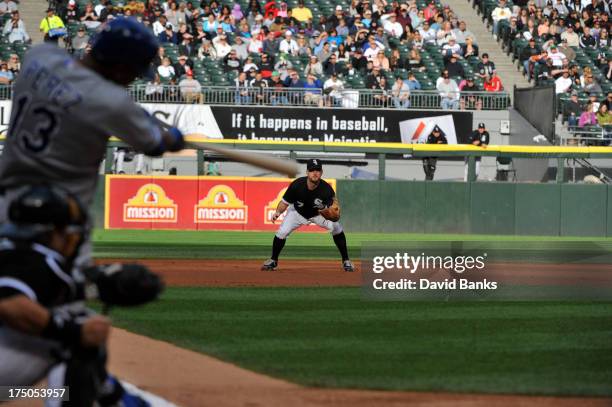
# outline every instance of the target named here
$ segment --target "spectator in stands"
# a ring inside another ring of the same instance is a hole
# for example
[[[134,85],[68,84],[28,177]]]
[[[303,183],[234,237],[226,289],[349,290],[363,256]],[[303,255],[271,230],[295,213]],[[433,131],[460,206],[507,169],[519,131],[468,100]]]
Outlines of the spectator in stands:
[[[75,57],[80,59],[84,56],[86,48],[90,40],[90,38],[86,31],[85,26],[80,26],[77,31],[77,35],[72,38],[72,43],[73,53]]]
[[[58,39],[65,36],[67,32],[64,24],[60,17],[56,15],[53,8],[48,8],[46,17],[42,19],[38,29],[43,33],[45,42],[58,44]]]
[[[68,23],[73,23],[78,21],[79,11],[75,0],[69,0],[68,3],[66,11],[64,12],[62,16],[64,21]]]
[[[413,49],[409,52],[408,61],[408,69],[414,71],[425,71],[426,68],[422,62],[422,59],[420,53],[417,49]]]
[[[268,53],[263,53],[261,56],[261,60],[259,65],[259,69],[261,72],[264,79],[268,79],[270,78],[272,73],[275,69],[275,65],[273,57],[267,54]]]
[[[541,84],[549,80],[554,80],[553,76],[552,71],[553,73],[554,68],[552,64],[552,60],[544,57],[538,61],[539,65],[539,71],[538,75],[536,79],[536,84],[540,85]],[[542,66],[541,61],[546,61]],[[543,53],[547,53],[544,50]]]
[[[15,77],[21,70],[21,64],[19,56],[16,54],[11,54],[7,62],[8,69],[12,72]]]
[[[248,51],[247,44],[246,44],[241,36],[238,36],[234,38],[234,44],[232,44],[231,49],[236,52],[235,53],[235,54],[240,61],[242,61],[246,59],[248,55]]]
[[[175,70],[169,57],[164,57],[162,61],[162,64],[157,68],[157,72],[162,80],[169,80],[174,78],[176,74],[175,75]]]
[[[147,83],[145,87],[145,97],[147,101],[164,101],[164,87],[161,83],[159,74],[155,72],[154,78]]]
[[[276,35],[273,31],[269,31],[264,41],[263,40],[262,51],[263,52],[270,54],[276,54],[279,50],[279,41],[277,40]]]
[[[471,37],[467,37],[465,42],[462,47],[462,54],[465,59],[469,59],[471,57],[478,57],[479,53],[479,49],[478,46],[473,43],[473,38]]]
[[[188,56],[186,55],[181,55],[178,57],[178,61],[174,66],[175,76],[180,78],[188,73],[192,73],[193,75],[193,62],[189,60]]]
[[[469,77],[461,83],[459,87],[461,91],[460,108],[462,110],[482,110],[482,98],[478,97],[474,92],[480,91],[479,87],[475,83],[473,77]]]
[[[8,42],[13,43],[19,41],[24,43],[28,43],[31,41],[29,36],[26,30],[25,25],[22,19],[20,18],[19,11],[13,11],[11,14],[11,19],[6,21],[3,30],[3,35],[8,37]]]
[[[79,18],[82,23],[88,28],[93,29],[97,28],[100,24],[98,15],[95,12],[92,3],[86,3],[85,8]],[[159,33],[155,33],[156,37]],[[163,32],[163,25],[162,30]]]
[[[279,47],[279,51],[285,53],[293,55],[298,55],[299,47],[297,42],[293,38],[293,33],[289,30],[285,31],[284,39],[280,43]]]
[[[164,31],[160,34],[157,36],[161,44],[168,43],[178,45],[179,41],[178,35],[177,33],[173,31],[173,26],[169,23],[167,23]]]
[[[323,85],[323,92],[326,96],[325,100],[327,106],[341,106],[343,97],[344,83],[338,77],[338,73],[332,73],[328,80],[327,79]]]
[[[598,48],[607,49],[611,48],[611,39],[608,33],[608,29],[604,28],[600,31],[598,41]]]
[[[563,39],[558,47],[559,52],[565,55],[569,62],[575,60],[576,56],[576,52],[569,46],[568,47],[567,40]]]
[[[185,102],[190,103],[202,103],[203,99],[203,96],[201,92],[201,86],[199,82],[193,78],[193,73],[189,70],[185,75],[185,76],[178,84],[181,96]]]
[[[307,79],[303,86],[306,89],[304,93],[304,104],[309,105],[323,106],[323,99],[321,93],[322,86],[320,82],[316,76],[312,73],[307,75]]]
[[[567,92],[569,92],[572,87],[573,83],[572,79],[569,76],[569,71],[567,70],[563,70],[562,76],[556,79],[555,82],[555,93],[558,94],[563,94]]]
[[[0,64],[0,84],[5,85],[11,84],[14,79],[14,74],[8,69],[8,65],[7,62],[2,61]]]
[[[471,31],[467,30],[467,26],[465,22],[466,21],[460,21],[459,24],[458,28],[453,29],[453,35],[456,40],[458,44],[463,45],[467,43],[468,38],[472,38],[472,44],[475,37],[474,35]],[[476,52],[476,56],[477,54],[479,52]]]
[[[283,82],[278,71],[273,71],[269,82],[270,94],[270,103],[273,105],[288,105],[289,101],[284,90],[285,87]]]
[[[165,15],[160,15],[159,18],[154,21],[152,25],[152,28],[154,35],[158,36],[164,32],[168,23],[167,19]]]
[[[116,11],[111,1],[107,1],[104,8],[101,9],[99,13],[99,21],[102,23],[106,22],[109,18],[114,18],[116,14]]]
[[[408,85],[404,81],[401,76],[397,76],[394,84],[391,89],[391,94],[394,106],[399,109],[402,108],[406,109],[410,107],[410,90]]]
[[[459,89],[457,84],[454,80],[449,77],[448,72],[442,73],[442,78],[438,82],[436,87],[439,93],[441,100],[441,108],[445,110],[452,109],[459,109]]]
[[[501,80],[498,75],[496,71],[493,71],[490,77],[486,80],[485,81],[483,86],[485,91],[490,92],[499,92],[503,90],[503,86]]]
[[[315,53],[321,63],[325,63],[329,58],[332,54],[331,46],[329,42],[325,42],[322,47],[319,51]]]
[[[405,82],[407,85],[410,91],[417,90],[421,90],[421,86],[420,82],[416,79],[415,75],[412,71],[408,71],[408,78]]]
[[[404,31],[404,27],[397,20],[397,16],[395,12],[392,12],[388,14],[384,14],[379,18],[382,23],[384,31],[389,37],[399,39],[402,35]]]
[[[442,53],[445,59],[446,60],[450,59],[453,55],[457,58],[461,58],[462,56],[462,47],[458,44],[456,43],[455,39],[451,37],[452,38],[449,38],[447,43],[442,47]]]
[[[567,45],[573,47],[579,47],[580,45],[580,38],[578,34],[574,31],[574,27],[570,24],[569,24],[566,29],[562,34],[561,32],[561,39],[563,40],[567,40]]]
[[[564,108],[563,114],[566,119],[569,126],[574,127],[578,125],[578,121],[583,109],[582,108],[578,100],[578,96],[577,92],[573,91],[571,93],[570,100],[566,101]]]
[[[463,67],[457,60],[457,56],[453,54],[450,58],[445,67],[446,71],[447,70],[450,77],[453,78],[460,77],[458,78],[464,79],[466,75]]]
[[[6,14],[11,13],[18,10],[18,6],[17,5],[14,1],[10,0],[2,0],[0,3],[0,16],[4,16]]]
[[[597,125],[597,119],[595,114],[593,111],[593,104],[589,101],[584,107],[578,122],[578,126],[581,127],[592,126]]]
[[[180,54],[191,56],[191,55],[195,54],[195,49],[193,43],[192,44],[193,37],[194,36],[189,33],[185,32],[181,34],[179,31],[179,39],[181,39],[181,43],[179,45],[178,49]]]
[[[304,71],[305,76],[312,74],[316,76],[321,76],[323,73],[323,69],[322,65],[318,60],[317,56],[311,54],[309,62]]]
[[[486,128],[485,124],[481,122],[478,124],[478,128],[469,135],[468,140],[468,144],[478,147],[486,148],[489,144],[490,140],[490,135]],[[478,155],[475,159],[475,174],[477,179],[480,171],[481,157]],[[468,180],[468,159],[469,158],[465,157],[464,174],[464,181],[467,182]]]
[[[373,105],[381,107],[387,107],[389,100],[390,96],[389,94],[390,88],[385,76],[381,75],[376,85],[374,86],[373,90],[378,91],[373,94]]]
[[[389,59],[385,56],[385,52],[383,50],[379,50],[376,57],[372,61],[374,67],[378,67],[382,71],[387,72],[385,71],[389,71],[390,67]]]
[[[596,114],[597,123],[602,127],[607,126],[612,126],[612,111],[611,113],[607,106],[608,105],[601,103]]]
[[[217,53],[215,49],[208,40],[203,40],[201,45],[197,53],[198,59],[202,60],[205,59],[217,60],[218,59]]]
[[[254,101],[260,104],[266,102],[267,95],[266,91],[268,87],[268,82],[262,75],[261,71],[256,71],[254,80],[253,78],[249,83],[249,86],[254,96]]]
[[[256,70],[255,71],[259,70],[259,68],[257,64],[254,61],[253,57],[249,55],[247,58],[243,67],[243,71],[245,72],[249,72],[252,69]]]
[[[608,109],[608,111],[611,111],[612,109],[612,93],[610,90],[607,94],[607,97],[600,103],[606,105]]]
[[[237,55],[236,51],[232,49],[228,55],[224,58],[224,63],[223,67],[225,72],[235,71],[236,72],[240,72],[241,70],[241,62]]]
[[[493,22],[493,35],[495,40],[497,40],[499,33],[499,27],[501,21],[509,21],[512,15],[510,8],[509,9],[506,3],[506,0],[500,0],[498,6],[492,11],[491,15]]]
[[[298,0],[298,7],[292,9],[292,17],[296,19],[300,22],[302,23],[313,19],[313,16],[311,10],[304,5],[304,0]]]
[[[342,75],[344,70],[342,66],[343,65],[338,64],[337,61],[337,56],[333,53],[328,60],[324,65],[323,67],[323,71],[326,76],[331,76],[332,74],[341,75]]]
[[[552,62],[553,66],[558,67],[562,66],[563,64],[563,59],[566,59],[567,57],[559,51],[556,45],[552,44],[549,48],[548,53],[548,58],[552,60]]]
[[[374,89],[378,87],[378,84],[382,76],[380,72],[380,68],[378,67],[373,67],[371,72],[366,76],[365,85],[367,89]]]
[[[251,104],[250,87],[248,79],[247,81],[247,76],[246,72],[241,72],[235,80],[235,103],[240,105],[241,104]]]
[[[583,33],[580,37],[579,46],[582,48],[594,48],[597,46],[597,42],[595,38],[591,35],[590,29],[587,25],[583,29]]]
[[[531,38],[528,42],[528,46],[524,47],[520,54],[519,59],[521,62],[528,79],[531,79],[533,71],[533,67],[535,62],[532,58],[533,57],[539,56],[542,51],[536,46],[535,39]]]
[[[585,79],[583,89],[586,93],[593,94],[597,94],[602,92],[602,88],[601,87],[595,80],[592,74],[590,74],[585,76]]]
[[[569,62],[566,58],[562,60],[562,65],[560,66],[554,67],[552,71],[552,75],[555,80],[559,78],[563,75],[564,72],[568,72],[569,74],[570,70]],[[572,80],[571,76],[569,79]]]
[[[495,64],[489,60],[489,56],[487,52],[482,54],[481,62],[478,64],[477,69],[479,77],[484,81],[491,76],[493,71],[495,71]]]
[[[227,36],[224,34],[222,34],[215,37],[212,42],[217,54],[218,59],[219,58],[223,58],[228,54],[231,52],[232,47],[228,44],[227,40]]]
[[[422,38],[424,43],[435,44],[436,38],[436,34],[435,30],[431,28],[429,23],[428,21],[424,21],[421,28],[418,30]]]

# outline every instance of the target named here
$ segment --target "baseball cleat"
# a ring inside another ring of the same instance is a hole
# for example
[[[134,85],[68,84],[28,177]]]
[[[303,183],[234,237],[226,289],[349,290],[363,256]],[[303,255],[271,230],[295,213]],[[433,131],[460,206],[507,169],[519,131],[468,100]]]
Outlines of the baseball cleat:
[[[275,270],[278,265],[276,260],[271,259],[269,259],[265,261],[261,268],[262,271],[271,271]]]
[[[343,268],[345,272],[352,272],[354,271],[354,267],[353,263],[349,260],[345,260],[343,263]]]

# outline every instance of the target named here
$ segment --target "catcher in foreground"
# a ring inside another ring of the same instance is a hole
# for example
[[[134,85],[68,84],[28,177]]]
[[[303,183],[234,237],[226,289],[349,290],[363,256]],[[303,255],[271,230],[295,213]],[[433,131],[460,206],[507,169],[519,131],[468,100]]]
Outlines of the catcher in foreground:
[[[340,216],[339,203],[331,186],[321,178],[323,170],[319,159],[310,159],[307,163],[307,176],[295,179],[287,189],[272,218],[274,223],[286,210],[286,214],[274,238],[271,258],[265,261],[261,269],[267,271],[275,270],[278,265],[278,258],[285,244],[287,237],[296,229],[309,223],[313,223],[321,227],[329,230],[342,257],[342,265],[344,270],[348,272],[354,271],[354,267],[348,256],[346,238],[339,220]]]

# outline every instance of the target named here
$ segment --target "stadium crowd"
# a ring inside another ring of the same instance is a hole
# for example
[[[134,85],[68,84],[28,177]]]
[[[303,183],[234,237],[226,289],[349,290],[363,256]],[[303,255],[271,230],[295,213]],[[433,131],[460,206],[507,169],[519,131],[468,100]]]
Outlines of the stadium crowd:
[[[99,4],[60,0],[55,0],[48,17],[59,18],[69,30],[64,40],[77,56],[87,52],[87,43],[97,26],[119,15],[134,16],[150,26],[162,44],[155,64],[156,78],[147,84],[145,95],[154,99],[172,91],[165,84],[177,84],[183,98],[193,102],[201,101],[201,86],[226,86],[235,87],[235,103],[296,103],[322,106],[342,104],[345,89],[371,89],[371,105],[406,108],[411,106],[411,92],[415,90],[429,90],[439,95],[439,106],[445,109],[482,108],[482,99],[465,92],[498,92],[504,89],[501,80],[495,73],[495,66],[485,53],[481,56],[474,36],[448,6],[443,6],[436,1],[412,0],[403,1],[367,0],[336,1],[324,0],[298,0],[238,3],[221,3],[216,0],[202,1],[148,0],[144,3],[138,2],[123,3],[100,0]],[[300,93],[285,90],[300,89]]]

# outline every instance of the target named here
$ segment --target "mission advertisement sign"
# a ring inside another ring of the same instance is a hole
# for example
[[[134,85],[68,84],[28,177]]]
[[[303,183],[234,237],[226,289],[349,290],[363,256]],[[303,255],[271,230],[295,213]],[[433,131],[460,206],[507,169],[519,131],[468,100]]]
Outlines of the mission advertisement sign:
[[[273,223],[272,216],[291,180],[284,178],[162,176],[158,177],[115,175],[106,175],[105,229],[165,229],[188,230],[253,230],[272,231],[277,229],[283,217]],[[326,232],[315,225],[306,225],[301,230],[316,232]],[[335,188],[335,179],[325,179]]]

